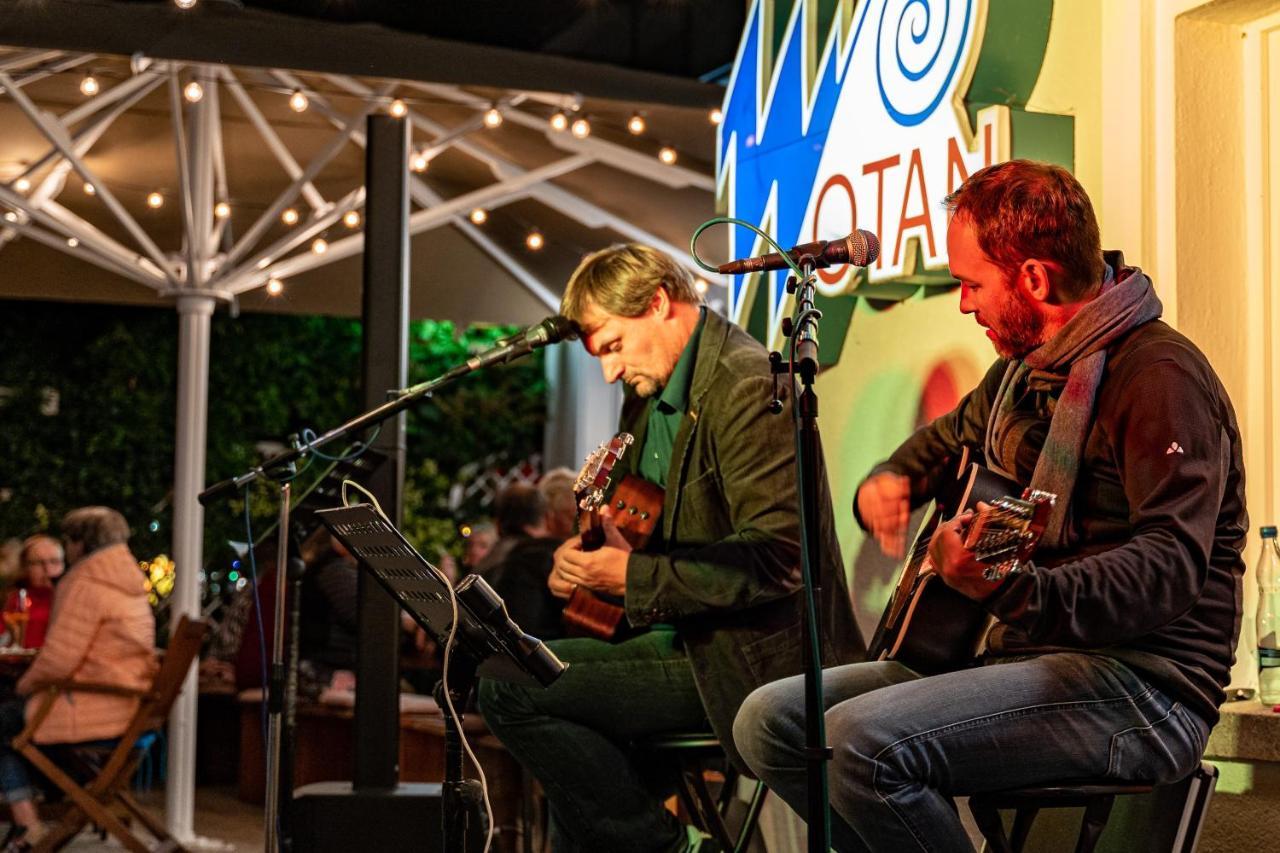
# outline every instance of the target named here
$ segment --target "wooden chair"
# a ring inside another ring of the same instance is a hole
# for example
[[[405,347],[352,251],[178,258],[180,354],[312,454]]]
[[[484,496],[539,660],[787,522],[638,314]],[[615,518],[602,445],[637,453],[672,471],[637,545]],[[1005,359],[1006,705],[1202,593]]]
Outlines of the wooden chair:
[[[173,632],[162,663],[149,690],[133,690],[113,685],[67,681],[47,687],[44,699],[24,729],[12,742],[12,746],[66,795],[70,808],[33,847],[33,851],[57,851],[90,822],[113,834],[127,850],[145,853],[153,848],[133,834],[125,821],[135,817],[161,843],[157,849],[179,851],[184,849],[166,832],[164,825],[147,813],[129,793],[129,783],[144,752],[137,747],[144,734],[162,727],[194,661],[198,655],[207,629],[207,623],[183,616]],[[114,748],[108,751],[85,749],[73,752],[76,760],[92,779],[83,785],[53,761],[32,741],[59,695],[71,690],[140,698],[140,706]]]

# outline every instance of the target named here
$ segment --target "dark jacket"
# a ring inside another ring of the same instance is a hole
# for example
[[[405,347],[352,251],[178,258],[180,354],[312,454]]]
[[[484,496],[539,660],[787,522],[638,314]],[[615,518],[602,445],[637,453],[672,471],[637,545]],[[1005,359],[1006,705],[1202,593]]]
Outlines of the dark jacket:
[[[1004,626],[996,635],[1000,651],[1011,654],[1067,649],[1093,651],[1119,659],[1213,724],[1230,672],[1241,612],[1242,551],[1247,531],[1240,436],[1231,403],[1207,359],[1187,338],[1158,320],[1135,329],[1109,350],[1069,512],[1079,545],[1070,553],[1035,553],[1035,570],[1010,577],[985,604]],[[945,459],[965,445],[980,454],[993,399],[1008,362],[1000,360],[954,410],[913,434],[881,467],[910,476],[914,504],[924,503]],[[1019,480],[1027,483],[1047,431],[1047,423],[1029,431],[1018,456]]]
[[[633,552],[627,566],[626,614],[633,626],[674,622],[684,644],[708,718],[729,755],[742,765],[732,741],[732,721],[746,695],[758,686],[801,671],[801,612],[800,535],[797,502],[795,441],[789,394],[783,414],[768,413],[773,382],[765,349],[748,334],[713,312],[708,312],[698,348],[687,413],[676,436],[657,545],[644,552]],[[820,615],[824,632],[824,664],[860,661],[866,649],[854,622],[824,469],[820,481],[819,498],[822,550]],[[646,401],[629,394],[623,410],[620,428],[636,436],[635,446],[643,447],[648,411]],[[635,465],[636,453],[622,458],[615,483]]]

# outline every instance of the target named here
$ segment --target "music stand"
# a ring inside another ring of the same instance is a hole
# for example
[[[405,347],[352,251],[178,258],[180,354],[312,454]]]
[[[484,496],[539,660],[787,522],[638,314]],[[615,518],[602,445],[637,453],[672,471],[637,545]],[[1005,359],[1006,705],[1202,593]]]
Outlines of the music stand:
[[[446,712],[443,692],[447,690],[455,708],[462,706],[471,694],[479,677],[545,687],[554,682],[567,667],[542,641],[524,633],[508,615],[503,601],[479,575],[468,576],[455,588],[458,623],[449,664],[449,685],[442,681],[436,691],[444,716],[446,737],[445,780],[442,790],[444,849],[447,853],[463,853],[466,849],[466,833],[479,798],[479,783],[464,778],[461,720]],[[315,515],[410,616],[444,649],[454,620],[450,589],[446,577],[427,562],[393,525],[368,503],[318,511]]]

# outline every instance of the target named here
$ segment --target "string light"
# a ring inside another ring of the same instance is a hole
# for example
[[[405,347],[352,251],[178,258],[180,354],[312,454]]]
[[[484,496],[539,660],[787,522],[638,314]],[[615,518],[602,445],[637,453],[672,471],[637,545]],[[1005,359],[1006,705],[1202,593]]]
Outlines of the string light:
[[[343,222],[346,227],[354,229],[360,225],[361,221],[361,217],[359,212],[355,210],[348,210],[343,217]]]
[[[284,287],[283,280],[273,277],[268,280],[266,287],[267,293],[271,296],[279,296],[283,291]]]
[[[299,90],[294,90],[290,96],[289,101],[289,105],[292,110],[298,113],[304,112],[308,109],[309,101],[305,93]]]
[[[483,119],[483,123],[487,128],[492,129],[499,127],[503,122],[503,116],[500,110],[495,107],[490,107],[484,114]]]
[[[9,222],[16,222],[18,218],[17,214],[13,211],[7,211],[4,215],[4,219]]]
[[[284,210],[281,215],[281,220],[285,225],[292,226],[298,223],[300,217],[297,209],[291,207]]]
[[[100,86],[95,77],[91,74],[86,74],[81,80],[79,88],[81,93],[88,97],[98,94],[100,90]]]
[[[591,126],[589,120],[585,117],[581,117],[573,121],[570,129],[573,136],[579,139],[583,139],[589,136],[591,132]]]
[[[311,251],[315,254],[320,255],[325,253],[328,249],[328,243],[324,238],[318,237],[311,243]]]
[[[224,201],[220,201],[214,205],[214,216],[219,219],[225,219],[229,217],[231,213],[231,209],[230,204]]]
[[[406,116],[408,111],[407,104],[401,99],[396,98],[392,101],[389,107],[389,114],[396,118],[402,118]]]
[[[670,146],[664,146],[659,150],[658,157],[661,162],[667,165],[674,165],[678,158],[677,150]]]
[[[637,136],[644,133],[647,126],[644,118],[638,113],[633,113],[628,122],[627,128],[630,133]]]
[[[193,8],[197,5],[198,0],[174,0],[175,5],[180,9],[185,10],[189,10]]]
[[[202,86],[198,81],[192,80],[183,88],[183,95],[186,100],[191,103],[199,102],[203,97],[204,92]]]
[[[538,230],[534,229],[529,232],[526,237],[525,242],[527,248],[532,251],[539,251],[545,246],[545,238]]]
[[[710,123],[714,125],[719,125],[723,120],[723,111],[719,108],[714,108],[709,112],[708,116]]]
[[[30,190],[31,186],[30,181],[24,177],[20,177],[13,184],[15,190],[20,193],[24,193]]]
[[[475,208],[469,213],[469,218],[472,223],[476,225],[482,225],[488,220],[488,214],[486,210],[482,208]]]
[[[709,288],[709,283],[703,279],[697,279],[695,282],[695,290],[701,295],[705,295]]]
[[[558,110],[549,118],[549,123],[552,129],[558,132],[563,132],[568,128],[569,120],[563,110]]]
[[[78,247],[79,243],[79,239],[73,236],[68,238],[66,242],[69,248],[74,248]]]
[[[424,153],[419,152],[412,157],[411,164],[411,169],[417,173],[424,173],[428,168],[429,164],[429,160]]]
[[[86,195],[91,196],[96,195],[96,189],[95,185],[90,182],[83,182],[83,190]]]
[[[147,195],[146,204],[153,209],[158,209],[164,205],[164,198],[162,194],[156,190]]]

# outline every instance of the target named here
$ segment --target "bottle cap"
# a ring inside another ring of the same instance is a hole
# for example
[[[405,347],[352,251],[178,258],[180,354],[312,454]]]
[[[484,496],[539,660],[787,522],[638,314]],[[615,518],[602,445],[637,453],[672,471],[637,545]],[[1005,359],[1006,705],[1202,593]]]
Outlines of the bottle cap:
[[[1262,526],[1260,530],[1262,538],[1277,538],[1277,526]]]

